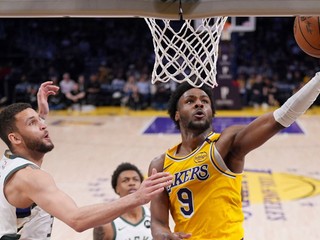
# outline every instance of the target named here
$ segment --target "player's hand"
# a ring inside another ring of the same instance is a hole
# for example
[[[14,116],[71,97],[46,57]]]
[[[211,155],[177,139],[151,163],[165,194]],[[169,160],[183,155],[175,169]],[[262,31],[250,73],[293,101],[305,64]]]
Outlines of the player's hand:
[[[189,233],[179,232],[175,232],[173,233],[165,233],[163,234],[162,232],[161,236],[158,236],[153,239],[157,240],[177,240],[188,239],[193,235]]]
[[[176,238],[177,236],[177,240],[180,239],[187,239],[191,237],[191,233],[177,232],[173,233],[173,234]]]
[[[160,193],[160,192],[164,191],[164,188],[167,187],[172,184],[172,175],[166,172],[161,172],[157,173],[156,169],[153,169],[152,172],[151,176],[144,180],[141,185],[139,189],[135,193],[141,202],[141,205],[148,203],[155,195]]]
[[[188,239],[192,236],[191,235],[190,233],[178,232],[174,232],[173,234],[175,238],[171,238],[174,240],[187,239]]]
[[[55,85],[54,86],[52,81],[46,81],[40,85],[37,95],[38,108],[39,116],[44,119],[45,119],[49,112],[48,97],[51,95],[55,95],[58,93],[59,89],[59,87]]]

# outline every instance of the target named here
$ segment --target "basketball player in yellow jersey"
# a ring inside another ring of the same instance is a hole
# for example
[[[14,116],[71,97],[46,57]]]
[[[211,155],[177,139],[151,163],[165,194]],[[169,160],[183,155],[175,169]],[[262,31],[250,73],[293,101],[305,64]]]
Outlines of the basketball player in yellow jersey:
[[[151,202],[151,227],[153,238],[157,240],[169,239],[176,240],[182,239],[239,240],[244,238],[243,224],[244,218],[242,213],[241,198],[241,179],[245,161],[245,156],[251,151],[260,146],[282,129],[289,126],[310,107],[320,93],[320,73],[317,73],[307,84],[291,97],[279,108],[273,112],[262,115],[249,124],[241,126],[231,126],[223,130],[221,134],[214,133],[211,123],[215,113],[212,93],[212,89],[207,87],[195,88],[186,83],[181,84],[172,95],[169,101],[168,112],[181,133],[182,141],[162,155],[154,159],[149,166],[149,175],[153,168],[173,174],[174,178],[172,184],[166,191],[156,196]],[[176,225],[173,233],[169,226],[169,210]]]

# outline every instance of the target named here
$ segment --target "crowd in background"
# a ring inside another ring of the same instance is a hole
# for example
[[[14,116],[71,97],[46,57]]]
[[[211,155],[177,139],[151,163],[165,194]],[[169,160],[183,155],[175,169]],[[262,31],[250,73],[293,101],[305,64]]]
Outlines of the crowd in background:
[[[140,18],[115,19],[107,18],[65,18],[23,19],[0,19],[0,105],[6,105],[13,102],[26,101],[36,106],[36,92],[40,83],[51,80],[61,87],[60,95],[50,98],[50,109],[67,109],[77,104],[82,105],[105,106],[127,106],[135,110],[151,108],[161,110],[165,109],[168,98],[171,92],[175,87],[175,83],[165,84],[161,83],[151,84],[151,76],[154,60],[152,37],[145,21]],[[320,61],[303,53],[296,43],[293,36],[293,17],[270,17],[268,18],[257,18],[256,30],[252,32],[238,32],[232,34],[231,44],[233,49],[232,54],[232,73],[235,85],[238,87],[243,106],[274,106],[281,105],[293,92],[297,90],[312,77],[315,72],[320,70]]]
[[[293,28],[294,17],[280,17],[270,18],[257,18],[257,26],[254,32],[242,34],[235,34],[232,39],[235,50],[234,78],[237,82],[244,106],[248,105],[253,106],[260,105],[281,105],[289,97],[314,76],[315,72],[320,71],[320,60],[309,56],[301,50],[294,39]],[[315,103],[319,105],[319,98]]]

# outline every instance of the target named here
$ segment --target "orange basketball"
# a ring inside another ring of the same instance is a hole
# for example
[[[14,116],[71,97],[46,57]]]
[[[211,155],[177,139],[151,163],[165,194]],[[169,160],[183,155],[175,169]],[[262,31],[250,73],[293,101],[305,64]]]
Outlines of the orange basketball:
[[[306,17],[298,16],[295,18],[294,25],[294,36],[297,43],[300,48],[306,53],[311,56],[318,58],[320,58],[320,21],[319,16],[314,16]]]

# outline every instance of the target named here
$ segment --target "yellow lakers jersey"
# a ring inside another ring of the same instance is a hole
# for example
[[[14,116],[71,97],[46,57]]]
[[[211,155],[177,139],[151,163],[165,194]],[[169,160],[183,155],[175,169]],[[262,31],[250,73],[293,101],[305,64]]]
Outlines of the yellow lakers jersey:
[[[215,141],[219,138],[220,134],[210,133],[202,145],[186,156],[182,157],[176,157],[175,154],[179,145],[177,145],[166,152],[164,164],[164,171],[171,173],[174,177],[173,182],[167,190],[170,202],[170,210],[175,223],[175,232],[183,232],[192,234],[191,239],[200,239],[239,240],[243,238],[244,233],[242,224],[244,219],[242,211],[241,196],[241,188],[242,174],[237,174],[233,173],[227,168],[220,155],[215,148]]]

